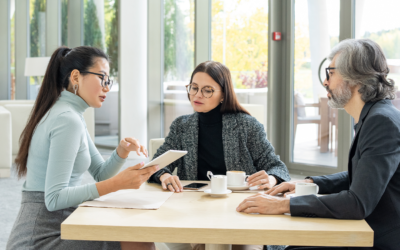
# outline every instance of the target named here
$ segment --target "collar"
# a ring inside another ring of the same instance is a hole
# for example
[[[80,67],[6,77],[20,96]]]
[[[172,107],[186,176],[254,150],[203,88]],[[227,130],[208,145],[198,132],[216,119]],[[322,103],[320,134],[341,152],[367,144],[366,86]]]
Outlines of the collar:
[[[221,108],[221,104],[212,110],[208,112],[204,113],[199,112],[198,114],[199,120],[200,123],[207,124],[213,124],[222,122],[222,113],[220,112]]]
[[[360,116],[359,121],[358,123],[354,125],[354,129],[356,130],[356,134],[357,133],[364,121],[368,114],[371,109],[376,103],[381,102],[391,105],[391,100],[387,99],[383,99],[385,100],[381,100],[374,102],[370,102],[372,101],[365,103],[365,104],[362,110]]]
[[[89,105],[80,97],[66,90],[62,91],[60,96],[59,99],[61,101],[67,102],[74,110],[80,114],[83,114],[88,107],[89,109]]]

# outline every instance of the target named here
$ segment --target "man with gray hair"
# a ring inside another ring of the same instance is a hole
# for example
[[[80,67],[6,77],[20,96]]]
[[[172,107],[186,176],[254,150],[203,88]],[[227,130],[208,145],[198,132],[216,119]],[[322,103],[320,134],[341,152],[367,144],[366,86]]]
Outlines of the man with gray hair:
[[[295,193],[295,182],[286,182],[274,187],[263,194],[259,194],[246,199],[238,206],[237,211],[248,213],[274,214],[290,213],[294,216],[332,218],[343,219],[365,219],[374,231],[374,246],[365,248],[329,247],[288,247],[287,249],[307,250],[312,249],[369,249],[400,250],[400,111],[393,106],[390,100],[394,99],[396,89],[393,80],[387,78],[389,71],[385,57],[379,45],[368,39],[354,39],[342,41],[334,47],[329,57],[331,62],[326,71],[326,78],[324,82],[329,100],[328,104],[333,108],[345,109],[355,120],[355,133],[349,156],[348,171],[337,173],[332,175],[307,177],[303,182],[316,183],[319,187],[319,193],[328,195],[318,197],[313,195],[280,199],[273,196],[279,193]]]

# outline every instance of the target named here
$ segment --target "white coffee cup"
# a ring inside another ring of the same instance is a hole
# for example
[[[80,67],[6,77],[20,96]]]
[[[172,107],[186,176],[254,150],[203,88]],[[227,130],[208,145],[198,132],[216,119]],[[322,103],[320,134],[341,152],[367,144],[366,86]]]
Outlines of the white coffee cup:
[[[315,194],[314,195],[318,194],[319,190],[319,188],[317,184],[313,183],[303,183],[299,182],[301,183],[296,183],[295,196],[311,195]]]
[[[247,185],[247,181],[246,183],[247,177],[248,177],[244,171],[227,171],[226,173],[228,181],[228,186],[243,186]]]
[[[207,176],[210,179],[211,183],[211,192],[215,194],[222,194],[226,192],[227,190],[227,176],[223,175],[213,175],[211,171],[208,171]]]

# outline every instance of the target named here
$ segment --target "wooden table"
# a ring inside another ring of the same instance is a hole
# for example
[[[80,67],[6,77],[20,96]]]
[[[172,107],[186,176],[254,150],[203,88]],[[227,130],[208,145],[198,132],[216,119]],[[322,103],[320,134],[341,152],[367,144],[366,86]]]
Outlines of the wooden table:
[[[224,198],[213,198],[202,192],[185,192],[172,195],[158,210],[117,209],[103,208],[80,207],[67,218],[61,225],[61,238],[72,240],[128,241],[190,243],[206,243],[206,249],[231,249],[231,244],[280,245],[346,246],[358,247],[365,246],[373,246],[373,231],[364,220],[345,220],[293,217],[286,215],[261,215],[240,213],[235,210],[238,204],[245,198],[254,194],[244,193],[233,193]],[[148,190],[160,191],[160,186],[156,184],[144,184],[141,189]]]

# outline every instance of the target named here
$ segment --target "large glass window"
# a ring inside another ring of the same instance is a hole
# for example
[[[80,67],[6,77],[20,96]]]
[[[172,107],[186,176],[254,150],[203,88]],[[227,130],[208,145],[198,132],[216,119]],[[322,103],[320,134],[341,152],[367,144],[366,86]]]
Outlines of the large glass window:
[[[325,78],[324,68],[328,67],[329,62],[324,61],[330,52],[331,48],[339,42],[339,26],[340,0],[295,0],[295,7],[294,69],[293,116],[293,127],[292,136],[293,140],[292,157],[292,162],[313,165],[320,165],[331,167],[337,167],[338,117],[338,110],[330,108],[327,104],[327,93],[322,84],[322,82]]]
[[[394,0],[380,0],[378,5],[376,1],[368,0],[356,0],[356,28],[355,30],[356,38],[368,38],[378,43],[381,47],[386,57],[390,72],[388,77],[395,81],[396,86],[400,87],[400,23],[398,15],[398,11],[400,8],[400,1]],[[400,109],[400,92],[397,92],[397,96],[395,100],[392,101],[396,108]]]
[[[164,101],[164,136],[168,135],[171,123],[178,117],[184,115],[194,113],[190,103],[185,89],[185,85],[189,84],[191,74],[194,69],[194,0],[164,0],[164,81],[163,85]]]
[[[267,99],[268,84],[267,80],[268,58],[268,1],[250,0],[212,0],[212,60],[220,62],[224,64],[230,69],[234,86],[239,102],[260,122],[266,127]]]
[[[30,0],[30,57],[45,57],[46,55],[46,0]],[[43,77],[30,77],[30,84],[29,89],[30,95],[30,99],[35,100],[39,90],[42,78]]]
[[[110,77],[114,82],[113,87],[107,95],[107,99],[103,104],[101,108],[95,109],[95,142],[96,146],[111,148],[115,148],[119,143],[119,137],[118,133],[119,129],[119,101],[118,66],[118,0],[84,0],[84,45],[100,48],[108,54],[110,58]],[[63,25],[63,32],[67,33],[65,30]],[[64,37],[63,41],[68,41]]]

